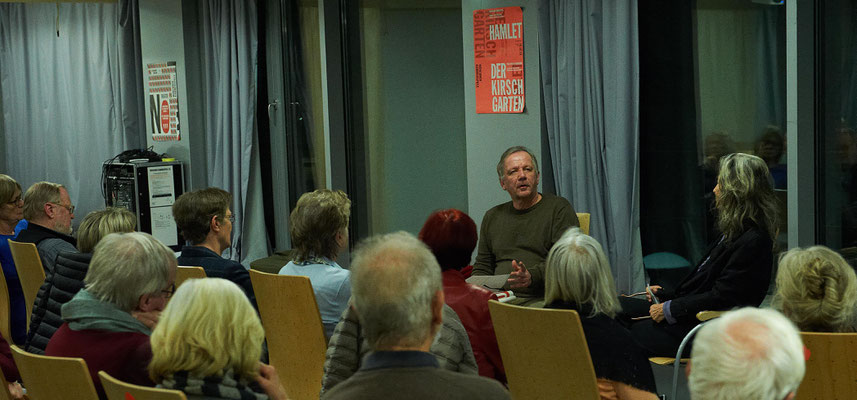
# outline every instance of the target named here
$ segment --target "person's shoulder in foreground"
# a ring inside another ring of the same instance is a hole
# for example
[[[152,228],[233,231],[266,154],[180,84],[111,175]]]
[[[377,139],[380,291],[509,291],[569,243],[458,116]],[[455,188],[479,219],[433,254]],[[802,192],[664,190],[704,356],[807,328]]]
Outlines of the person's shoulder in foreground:
[[[369,237],[357,247],[352,260],[353,308],[359,316],[364,334],[373,352],[367,356],[357,373],[325,393],[325,399],[481,399],[510,398],[497,381],[442,370],[437,358],[429,351],[442,326],[445,306],[440,267],[427,245],[412,235],[405,232]]]
[[[436,399],[452,400],[457,399],[511,399],[510,395],[498,381],[475,375],[471,375],[454,372],[434,367],[406,367],[402,368],[362,369],[349,379],[341,383],[326,393],[322,398],[326,400],[347,399],[405,399],[409,400]]]

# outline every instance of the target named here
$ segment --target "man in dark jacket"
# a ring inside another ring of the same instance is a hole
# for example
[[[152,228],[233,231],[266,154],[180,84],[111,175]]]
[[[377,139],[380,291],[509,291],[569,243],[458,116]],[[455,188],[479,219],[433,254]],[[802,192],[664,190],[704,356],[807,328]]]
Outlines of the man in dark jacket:
[[[18,242],[34,243],[37,247],[46,274],[49,278],[53,273],[57,254],[62,251],[77,252],[75,239],[71,236],[72,230],[71,222],[74,218],[74,206],[71,202],[68,191],[63,185],[47,182],[37,182],[30,187],[24,195],[24,217],[29,222],[26,230],[21,231],[17,238]]]
[[[172,208],[174,218],[185,239],[193,245],[184,245],[178,261],[180,266],[201,266],[205,271],[207,276],[227,279],[237,284],[246,294],[255,308],[257,307],[255,295],[250,280],[248,271],[238,262],[221,257],[221,253],[231,246],[232,224],[235,218],[230,208],[233,196],[224,190],[212,187],[183,194],[177,199]]]

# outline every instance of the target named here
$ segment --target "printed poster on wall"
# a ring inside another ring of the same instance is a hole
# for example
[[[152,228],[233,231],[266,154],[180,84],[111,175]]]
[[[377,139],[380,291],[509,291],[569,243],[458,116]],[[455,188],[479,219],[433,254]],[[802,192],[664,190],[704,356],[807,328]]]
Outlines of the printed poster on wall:
[[[176,70],[176,62],[171,62],[147,64],[148,80],[148,101],[149,119],[151,123],[151,133],[154,141],[177,141],[181,139],[180,132],[178,93]]]
[[[525,104],[524,81],[522,11],[521,7],[506,7],[489,9],[475,10],[473,14],[474,38],[476,113],[523,113]]]

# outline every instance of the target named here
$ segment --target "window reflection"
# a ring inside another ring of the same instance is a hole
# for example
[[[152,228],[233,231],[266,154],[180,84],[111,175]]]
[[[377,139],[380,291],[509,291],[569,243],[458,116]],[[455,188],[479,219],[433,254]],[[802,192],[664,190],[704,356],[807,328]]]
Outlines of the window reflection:
[[[857,24],[855,24],[857,8],[852,1],[834,0],[819,1],[818,26],[819,37],[816,43],[820,56],[817,64],[819,96],[818,146],[817,150],[818,162],[816,181],[818,186],[818,196],[819,238],[821,243],[838,250],[854,265],[857,251],[857,133],[857,54]]]
[[[786,119],[785,74],[785,7],[760,4],[744,0],[697,0],[692,3],[676,3],[674,8],[667,10],[640,2],[641,75],[641,225],[644,256],[660,253],[670,253],[683,257],[691,266],[701,259],[709,245],[718,238],[713,194],[721,156],[736,152],[754,154],[764,158],[772,172],[772,182],[781,200],[782,224],[777,242],[780,249],[787,247],[785,200],[787,186],[785,125]],[[647,269],[664,267],[646,264]]]

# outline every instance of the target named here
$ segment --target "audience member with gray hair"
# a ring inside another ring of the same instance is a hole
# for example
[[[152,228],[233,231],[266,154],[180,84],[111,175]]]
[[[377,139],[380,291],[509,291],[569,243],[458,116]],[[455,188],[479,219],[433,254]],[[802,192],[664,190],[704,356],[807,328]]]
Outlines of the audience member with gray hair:
[[[97,389],[103,397],[103,391],[97,374],[101,369],[122,381],[143,385],[154,385],[148,376],[147,365],[152,356],[149,339],[152,330],[174,289],[177,263],[173,251],[147,233],[133,232],[129,233],[114,233],[105,237],[96,245],[89,269],[84,280],[85,288],[79,291],[72,300],[62,306],[62,318],[66,321],[52,337],[45,352],[48,356],[81,357],[86,361]]]
[[[370,346],[363,334],[360,321],[353,307],[347,307],[341,316],[328,345],[322,382],[322,394],[350,377],[361,367],[361,363],[370,351]],[[431,346],[430,351],[436,358],[441,368],[454,372],[473,375],[477,374],[478,368],[466,330],[455,311],[449,305],[444,305],[442,325],[436,339]]]
[[[436,358],[428,352],[441,325],[444,301],[439,265],[428,247],[411,234],[400,232],[370,238],[356,250],[352,263],[352,283],[353,305],[360,318],[365,336],[373,350],[367,357],[358,372],[326,393],[323,398],[328,399],[465,399],[509,399],[509,395],[498,382],[482,377],[458,374],[440,368]]]
[[[574,227],[567,230],[554,245],[547,256],[545,281],[546,289],[546,308],[575,310],[579,314],[602,398],[653,400],[657,399],[655,380],[648,360],[643,349],[632,337],[629,331],[615,319],[620,307],[609,263],[598,241]]]
[[[56,257],[55,273],[47,278],[40,288],[33,306],[25,350],[35,354],[44,354],[46,348],[50,339],[63,323],[61,316],[61,307],[75,296],[84,286],[84,282],[92,257],[92,251],[100,240],[111,233],[133,232],[136,226],[136,216],[126,209],[110,207],[105,209],[91,212],[84,217],[79,227],[77,247],[81,252],[61,252]]]
[[[27,229],[20,232],[16,240],[20,242],[34,243],[37,247],[46,274],[49,278],[54,273],[55,259],[59,252],[77,252],[76,241],[71,235],[75,207],[72,203],[67,189],[62,185],[49,182],[37,182],[29,187],[23,197],[23,216],[28,222]]]
[[[708,323],[697,333],[692,351],[688,380],[692,400],[725,400],[730,399],[785,400],[793,399],[805,372],[804,347],[795,325],[777,311],[770,309],[760,309],[748,307],[726,313],[721,317]]]

